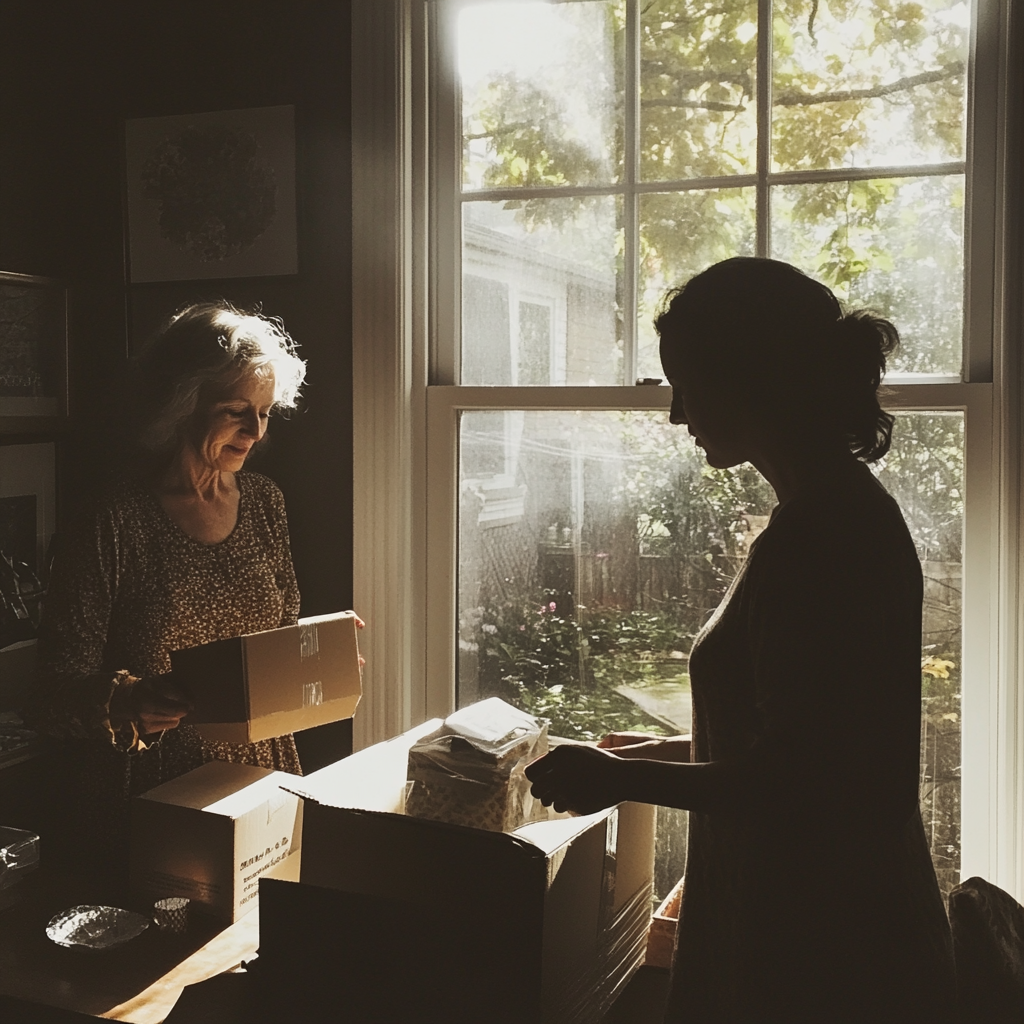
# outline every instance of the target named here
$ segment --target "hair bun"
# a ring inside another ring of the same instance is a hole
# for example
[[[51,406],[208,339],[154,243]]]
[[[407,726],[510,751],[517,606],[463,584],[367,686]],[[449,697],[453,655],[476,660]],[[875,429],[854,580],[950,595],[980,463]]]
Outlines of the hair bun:
[[[876,395],[885,373],[888,358],[899,346],[899,333],[891,322],[867,310],[854,310],[843,315],[836,323],[835,337],[838,372],[835,376],[838,402],[837,413],[854,454],[865,461],[874,461],[884,456],[890,448],[894,417],[881,409]]]

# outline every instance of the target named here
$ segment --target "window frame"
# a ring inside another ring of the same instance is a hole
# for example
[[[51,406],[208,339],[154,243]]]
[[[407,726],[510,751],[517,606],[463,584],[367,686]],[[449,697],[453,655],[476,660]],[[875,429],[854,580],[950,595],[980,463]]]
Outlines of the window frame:
[[[458,155],[459,125],[429,86],[430,54],[451,61],[429,11],[453,0],[358,0],[353,5],[353,377],[355,460],[354,549],[356,607],[367,621],[365,695],[356,723],[357,746],[377,741],[455,708],[458,417],[462,411],[492,409],[668,409],[669,389],[648,387],[492,387],[456,385],[458,292],[451,254],[459,252],[455,196],[429,190],[444,169],[444,152]],[[969,70],[973,100],[968,120],[965,331],[968,338],[963,378],[889,378],[889,409],[965,412],[964,677],[975,681],[964,685],[962,874],[981,874],[1021,899],[1024,891],[1024,668],[1018,653],[1024,634],[1020,588],[1024,578],[1024,547],[1017,541],[1022,493],[1019,364],[1020,325],[1013,290],[1020,279],[1015,201],[1021,178],[1012,165],[1014,142],[1010,134],[1023,54],[1019,0],[984,0],[975,7]]]

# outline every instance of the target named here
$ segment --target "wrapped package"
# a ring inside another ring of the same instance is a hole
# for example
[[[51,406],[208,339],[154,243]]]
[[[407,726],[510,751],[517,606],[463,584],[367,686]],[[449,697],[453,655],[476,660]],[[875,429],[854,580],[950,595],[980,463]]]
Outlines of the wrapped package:
[[[548,752],[548,724],[494,697],[466,707],[449,716],[440,728],[419,740],[410,749],[408,763],[409,788],[405,814],[493,831],[511,831],[532,820],[548,816],[542,804],[533,797],[524,770],[527,764]]]

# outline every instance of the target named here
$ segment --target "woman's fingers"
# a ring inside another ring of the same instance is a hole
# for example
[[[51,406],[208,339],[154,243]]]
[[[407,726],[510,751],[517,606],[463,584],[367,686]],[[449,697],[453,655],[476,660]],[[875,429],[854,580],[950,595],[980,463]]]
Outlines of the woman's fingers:
[[[619,802],[620,772],[621,763],[612,754],[587,745],[567,744],[556,748],[546,755],[526,767],[526,774],[532,784],[532,792],[545,806],[553,804],[556,810],[570,810],[582,813],[591,813]]]

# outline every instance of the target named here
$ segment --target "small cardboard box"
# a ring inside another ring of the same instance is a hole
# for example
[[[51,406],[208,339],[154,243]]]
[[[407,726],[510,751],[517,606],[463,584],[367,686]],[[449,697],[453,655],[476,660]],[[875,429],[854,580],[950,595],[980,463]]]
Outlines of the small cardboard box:
[[[650,927],[645,961],[646,965],[670,970],[672,966],[684,883],[682,878],[653,914]]]
[[[174,682],[189,695],[195,707],[186,718],[207,740],[245,743],[273,737],[352,717],[362,694],[355,613],[347,612],[302,619],[297,625],[226,639],[171,654]]]
[[[460,955],[453,955],[449,941],[422,942],[414,954],[445,979],[445,992],[461,993],[462,1005],[440,1008],[436,1019],[540,1022],[556,1024],[597,1020],[643,960],[651,910],[655,807],[630,803],[593,815],[530,823],[508,834],[407,816],[403,813],[408,752],[414,741],[438,728],[441,720],[434,720],[389,742],[375,745],[304,778],[291,780],[288,789],[304,798],[302,885],[287,890],[318,887],[347,893],[352,898],[391,899],[436,922],[438,936],[465,936]],[[379,955],[396,977],[423,969],[423,963],[400,965],[402,945],[383,942]],[[420,1019],[412,1004],[401,1019]]]
[[[302,806],[298,798],[280,787],[299,781],[299,777],[254,766],[213,761],[153,789],[133,800],[130,869],[132,890],[150,901],[172,896],[185,896],[210,914],[232,923],[256,906],[260,876],[297,880],[300,874]]]

